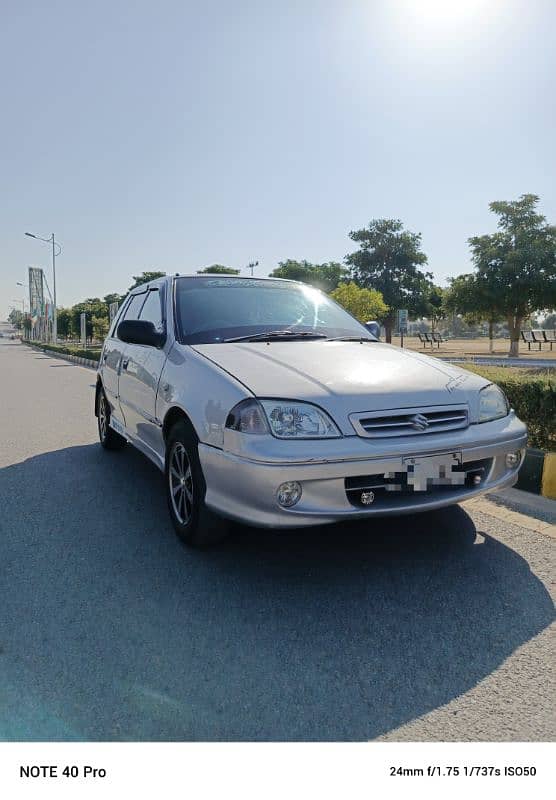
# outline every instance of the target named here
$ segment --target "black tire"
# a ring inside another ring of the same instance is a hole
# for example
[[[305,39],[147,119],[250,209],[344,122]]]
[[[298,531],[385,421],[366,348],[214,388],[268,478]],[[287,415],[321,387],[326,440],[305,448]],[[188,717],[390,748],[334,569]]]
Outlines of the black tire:
[[[127,443],[125,438],[118,434],[114,429],[110,427],[110,420],[111,410],[103,389],[99,388],[97,392],[97,406],[96,410],[99,438],[101,444],[105,449],[114,451],[123,449]]]
[[[175,531],[180,539],[190,547],[205,548],[220,542],[225,538],[228,532],[228,525],[227,521],[210,511],[205,504],[206,485],[198,454],[198,439],[191,425],[184,419],[174,425],[168,436],[166,445],[165,484],[169,511]]]

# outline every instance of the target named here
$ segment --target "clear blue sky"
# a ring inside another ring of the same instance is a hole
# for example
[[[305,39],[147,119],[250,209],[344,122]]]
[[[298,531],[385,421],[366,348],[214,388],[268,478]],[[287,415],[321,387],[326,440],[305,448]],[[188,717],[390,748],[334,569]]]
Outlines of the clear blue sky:
[[[439,283],[469,268],[467,238],[495,227],[487,203],[529,192],[540,194],[542,211],[556,223],[555,141],[556,3],[552,0],[232,0],[176,1],[1,0],[0,69],[2,92],[0,138],[2,193],[0,277],[0,319],[21,293],[15,282],[25,280],[27,265],[49,266],[47,246],[22,236],[27,229],[47,237],[53,230],[64,247],[57,270],[59,305],[128,288],[131,276],[147,269],[188,272],[215,262],[239,266],[257,258],[262,276],[288,257],[317,261],[340,260],[352,247],[347,233],[376,217],[399,217],[409,229],[421,232],[430,267]]]

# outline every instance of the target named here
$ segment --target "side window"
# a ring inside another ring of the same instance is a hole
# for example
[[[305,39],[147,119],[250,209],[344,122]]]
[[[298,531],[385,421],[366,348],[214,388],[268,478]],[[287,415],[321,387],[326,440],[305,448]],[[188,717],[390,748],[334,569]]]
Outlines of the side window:
[[[127,304],[123,312],[116,321],[116,327],[115,332],[117,335],[117,325],[124,320],[134,320],[138,319],[138,316],[145,298],[145,292],[137,295],[132,296],[130,301]]]
[[[142,305],[145,299],[145,294],[139,294],[134,296],[133,296],[131,300],[124,313],[122,320],[137,320],[139,317],[139,313]]]
[[[139,319],[151,322],[153,323],[157,331],[162,332],[163,330],[163,323],[161,305],[160,294],[158,290],[150,290],[148,294],[143,306],[140,312]]]

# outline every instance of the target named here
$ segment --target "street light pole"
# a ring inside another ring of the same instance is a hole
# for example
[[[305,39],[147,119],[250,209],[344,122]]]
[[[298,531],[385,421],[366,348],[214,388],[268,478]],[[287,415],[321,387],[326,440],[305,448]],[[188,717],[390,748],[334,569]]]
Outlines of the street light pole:
[[[36,235],[32,233],[26,232],[24,235],[52,244],[52,258],[53,280],[53,327],[52,334],[54,343],[57,344],[57,308],[56,285],[56,256],[61,254],[62,249],[60,244],[56,242],[54,233],[51,234],[51,237],[45,238]],[[59,248],[57,253],[55,248]]]
[[[21,282],[16,282],[16,285],[20,286],[23,288],[28,288],[27,284],[25,284]],[[23,313],[25,313],[25,293],[24,295],[24,299],[18,302],[22,302],[23,306]]]

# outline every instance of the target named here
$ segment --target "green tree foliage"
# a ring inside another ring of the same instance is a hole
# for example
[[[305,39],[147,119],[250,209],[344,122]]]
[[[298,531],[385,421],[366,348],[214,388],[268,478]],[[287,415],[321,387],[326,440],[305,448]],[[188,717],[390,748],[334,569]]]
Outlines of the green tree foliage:
[[[327,292],[331,292],[343,281],[347,274],[347,270],[340,263],[334,262],[328,262],[320,264],[314,264],[305,260],[299,261],[289,259],[283,262],[279,262],[279,266],[270,273],[270,277],[294,280],[306,283]]]
[[[8,320],[18,331],[23,327],[24,315],[22,311],[14,308],[10,312],[8,316]]]
[[[71,310],[70,335],[77,339],[80,335],[80,316],[82,312],[86,313],[86,334],[87,338],[93,338],[93,318],[101,319],[105,318],[108,323],[109,308],[100,298],[89,298],[84,301],[73,306]]]
[[[350,268],[350,275],[355,282],[362,287],[380,291],[390,310],[384,321],[386,332],[386,341],[390,343],[398,309],[408,309],[411,316],[421,316],[427,313],[427,298],[432,286],[432,273],[422,271],[420,267],[428,261],[421,249],[421,235],[404,230],[401,220],[391,219],[373,219],[366,228],[349,232],[350,238],[360,246],[358,250],[346,256],[346,262]]]
[[[129,287],[128,292],[143,284],[148,283],[161,277],[163,277],[167,274],[165,272],[157,271],[145,271],[138,276],[132,276],[134,282],[132,286]]]
[[[197,274],[222,274],[237,275],[240,273],[240,269],[233,268],[218,264],[214,264],[210,266],[197,271]]]
[[[105,339],[109,329],[109,319],[106,317],[101,317],[93,316],[91,320],[91,324],[93,337],[97,340],[102,341]]]
[[[444,306],[447,312],[461,314],[468,325],[473,325],[486,320],[489,328],[489,351],[493,352],[493,344],[495,324],[503,320],[504,316],[497,308],[497,300],[494,293],[495,289],[490,282],[475,274],[471,273],[458,276],[450,280],[450,285],[445,295]]]
[[[57,307],[57,332],[59,337],[67,338],[71,335],[72,317],[72,308]]]
[[[426,301],[427,309],[424,315],[431,321],[431,331],[434,332],[437,330],[438,323],[446,317],[446,309],[444,303],[445,295],[445,291],[442,287],[436,286],[432,286],[426,297]]]
[[[492,298],[493,309],[507,319],[510,341],[510,355],[515,356],[519,355],[519,339],[523,321],[537,311],[556,307],[556,227],[546,224],[545,217],[537,213],[538,195],[524,194],[516,201],[497,201],[490,204],[489,209],[498,216],[498,231],[493,234],[471,237],[469,241],[477,278],[481,286],[487,286]]]
[[[346,284],[342,284],[331,292],[330,296],[353,316],[361,322],[374,321],[384,319],[388,312],[388,308],[383,299],[381,293],[373,289],[367,289],[358,287],[355,283],[351,282]]]
[[[125,299],[125,295],[121,295],[117,293],[111,293],[104,296],[103,301],[107,306],[114,302],[118,303],[119,306],[124,299]]]

